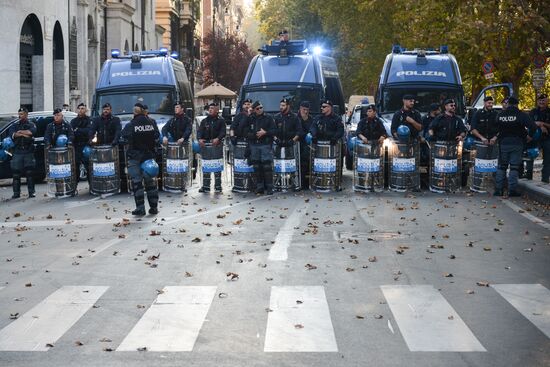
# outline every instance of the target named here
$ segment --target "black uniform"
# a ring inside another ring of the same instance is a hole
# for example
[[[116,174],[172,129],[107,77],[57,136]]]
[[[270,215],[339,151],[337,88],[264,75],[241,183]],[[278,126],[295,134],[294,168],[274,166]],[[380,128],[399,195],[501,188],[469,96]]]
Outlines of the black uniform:
[[[10,128],[8,133],[14,143],[15,147],[10,165],[12,173],[13,183],[13,198],[17,198],[20,197],[21,176],[25,174],[27,181],[27,186],[29,197],[34,197],[35,193],[33,175],[35,166],[34,149],[34,136],[36,133],[36,125],[26,119],[21,119]],[[33,137],[14,137],[15,133],[22,130],[28,130],[32,133]]]
[[[309,114],[307,120],[304,120],[300,114],[298,114],[298,118],[301,124],[302,131],[303,133],[300,139],[300,146],[301,180],[301,185],[304,190],[309,188],[309,180],[311,157],[311,149],[310,145],[306,143],[305,138],[307,134],[310,130],[313,123],[313,118]]]
[[[301,123],[296,114],[290,111],[288,114],[279,113],[274,116],[274,120],[277,128],[276,137],[275,143],[280,146],[292,146],[294,143],[293,138],[296,136],[301,137],[303,134]]]
[[[109,115],[107,117],[101,116],[94,118],[89,132],[89,137],[90,143],[95,135],[97,138],[97,145],[117,145],[118,143],[121,132],[121,122],[119,118],[115,116]]]
[[[74,141],[75,151],[76,170],[75,175],[76,183],[77,185],[80,177],[80,164],[82,163],[87,173],[87,164],[83,160],[83,148],[88,144],[89,138],[89,133],[91,125],[91,119],[86,115],[82,117],[78,116],[71,120],[70,124],[73,130],[75,137]]]
[[[56,144],[57,138],[61,135],[66,135],[70,144],[73,144],[75,136],[71,125],[63,120],[62,122],[58,124],[54,122],[48,124],[45,132],[44,139],[45,146],[48,148]]]
[[[543,166],[541,176],[542,181],[548,183],[550,178],[550,134],[546,133],[541,135],[540,143],[543,153]],[[541,121],[547,124],[550,124],[550,108],[546,107],[544,110],[539,108],[535,108],[530,111],[530,115],[533,121]]]
[[[496,136],[498,132],[498,128],[496,119],[498,114],[498,112],[493,109],[488,110],[484,108],[483,109],[476,111],[472,118],[471,129],[476,130],[484,137],[489,140]]]
[[[219,147],[223,146],[223,140],[226,134],[226,125],[224,119],[214,116],[209,115],[201,121],[197,133],[197,139],[206,141],[206,143],[211,143],[216,138],[220,140]],[[206,192],[210,191],[211,178],[211,174],[203,172],[203,182],[201,192]],[[221,172],[214,172],[215,184],[215,190],[219,192],[222,190],[221,181]],[[210,152],[201,147],[201,154],[203,161],[205,158],[214,159],[223,158],[223,150],[221,157],[214,156],[210,156]]]
[[[410,117],[414,120],[420,124],[422,123],[421,115],[419,111],[414,109],[408,110],[401,109],[394,114],[392,119],[391,126],[391,131],[392,135],[396,135],[397,129],[400,125],[406,125],[410,130],[410,135],[411,139],[416,139],[420,133],[413,125],[406,121],[406,117]]]
[[[374,117],[373,119],[365,118],[359,121],[357,127],[356,134],[359,139],[359,134],[363,135],[370,143],[372,141],[377,142],[382,136],[386,137],[386,131],[384,125],[378,117]]]
[[[421,122],[422,124],[422,129],[420,133],[422,137],[427,138],[429,137],[429,128],[432,122],[437,116],[431,116],[429,113],[423,117]]]
[[[192,124],[191,119],[184,114],[179,114],[181,115],[176,115],[165,124],[162,129],[162,135],[167,138],[169,133],[175,142],[179,140],[183,138],[184,141],[187,142],[192,132]]]
[[[256,193],[263,193],[265,189],[268,193],[272,193],[273,187],[273,171],[272,166],[273,156],[272,143],[277,130],[275,123],[272,117],[265,114],[258,115],[252,114],[248,117],[246,129],[247,136],[250,147],[250,160],[255,172],[257,176],[257,184]],[[258,139],[255,134],[263,129],[266,133],[264,136]]]
[[[249,115],[241,111],[241,112],[236,115],[235,116],[230,126],[230,130],[234,131],[234,138],[231,139],[233,144],[236,144],[237,140],[246,139],[246,134],[247,120]]]
[[[499,148],[499,158],[495,184],[496,190],[501,195],[506,177],[506,171],[510,165],[510,171],[508,181],[508,186],[510,194],[516,192],[518,182],[519,170],[522,160],[522,155],[524,142],[529,130],[534,132],[536,125],[531,119],[528,114],[522,112],[515,106],[511,105],[504,111],[498,114],[497,121]]]
[[[467,130],[461,118],[455,115],[447,115],[446,113],[442,113],[435,118],[431,123],[429,129],[433,131],[434,135],[434,139],[437,141],[454,142],[456,141],[456,137],[462,133],[466,133]]]
[[[318,141],[329,141],[333,145],[337,143],[344,135],[344,127],[340,117],[334,114],[328,116],[322,115],[318,116],[310,128],[310,132],[314,143]]]
[[[155,121],[141,114],[135,116],[125,127],[122,131],[122,137],[128,144],[127,154],[128,162],[128,172],[131,177],[136,207],[136,212],[141,211],[143,215],[145,211],[144,198],[144,191],[143,180],[145,183],[145,189],[150,208],[150,212],[157,209],[158,203],[158,191],[156,181],[148,175],[144,175],[141,169],[141,163],[147,160],[155,158],[155,153],[159,143],[160,134]]]

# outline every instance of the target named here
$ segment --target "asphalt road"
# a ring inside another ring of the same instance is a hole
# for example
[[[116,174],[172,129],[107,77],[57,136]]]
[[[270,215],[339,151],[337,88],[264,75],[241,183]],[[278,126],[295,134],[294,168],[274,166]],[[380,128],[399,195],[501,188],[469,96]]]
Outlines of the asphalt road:
[[[364,366],[550,366],[550,228],[547,209],[519,199],[511,201],[478,194],[441,195],[425,192],[413,195],[388,192],[365,195],[346,190],[336,194],[297,193],[262,196],[230,194],[227,186],[223,195],[197,193],[197,185],[186,195],[161,193],[160,214],[137,219],[128,214],[133,208],[133,197],[123,194],[103,199],[88,196],[83,183],[78,197],[60,200],[44,197],[45,185],[40,184],[35,198],[11,200],[11,186],[0,187],[0,214],[0,366],[8,366]],[[351,187],[350,177],[345,177],[345,187]]]

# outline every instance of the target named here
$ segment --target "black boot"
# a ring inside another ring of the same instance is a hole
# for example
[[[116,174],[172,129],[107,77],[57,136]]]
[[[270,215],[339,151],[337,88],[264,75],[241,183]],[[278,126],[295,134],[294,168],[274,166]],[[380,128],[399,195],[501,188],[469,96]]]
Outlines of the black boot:
[[[265,162],[262,164],[262,168],[264,179],[264,183],[266,190],[266,194],[271,195],[273,194],[273,174],[271,162]]]
[[[134,192],[134,197],[136,206],[136,210],[132,211],[132,215],[141,216],[145,215],[146,214],[145,210],[144,195],[144,191],[142,182],[136,182],[132,181],[132,188]]]
[[[21,182],[21,176],[18,174],[13,173],[13,180],[12,184],[13,188],[13,194],[12,199],[15,199],[20,198]]]
[[[211,173],[210,172],[206,173],[203,172],[203,181],[202,186],[199,190],[199,192],[203,193],[207,193],[210,192],[211,177]]]
[[[147,197],[150,209],[149,210],[149,214],[154,214],[152,215],[158,214],[158,202],[159,200],[158,189],[154,181],[150,182],[146,182],[146,189]]]
[[[221,172],[216,172],[215,174],[214,172],[215,180],[215,192],[217,193],[221,193],[222,191],[221,176]]]

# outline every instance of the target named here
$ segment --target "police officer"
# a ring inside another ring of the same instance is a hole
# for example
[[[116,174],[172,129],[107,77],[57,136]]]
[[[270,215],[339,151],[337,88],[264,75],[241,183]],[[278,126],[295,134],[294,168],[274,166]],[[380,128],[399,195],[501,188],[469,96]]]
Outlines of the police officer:
[[[51,146],[56,144],[57,138],[61,135],[66,135],[68,139],[68,144],[73,144],[75,136],[72,128],[70,124],[64,121],[63,112],[60,108],[56,108],[53,113],[54,120],[47,125],[44,137],[44,142],[47,149],[51,148]]]
[[[136,216],[145,216],[144,183],[149,205],[149,213],[154,215],[158,213],[158,191],[157,184],[154,178],[142,171],[141,165],[144,161],[155,158],[155,152],[159,142],[160,134],[157,125],[150,119],[145,116],[143,103],[136,103],[133,110],[134,118],[126,125],[121,134],[123,139],[128,143],[127,157],[128,159],[128,172],[131,177],[132,184],[132,188],[136,205],[136,209],[131,212]]]
[[[75,149],[75,161],[76,165],[75,174],[75,190],[78,184],[80,176],[80,169],[81,163],[84,167],[85,172],[88,172],[88,168],[86,163],[83,159],[83,148],[87,145],[89,138],[89,133],[91,125],[91,120],[87,114],[87,107],[84,103],[80,103],[77,108],[78,114],[75,118],[71,120],[70,124],[73,130],[75,137],[74,145]]]
[[[310,130],[313,120],[310,114],[310,110],[311,106],[309,101],[301,101],[300,106],[298,114],[298,118],[301,124],[301,128],[303,133],[300,140],[300,153],[301,175],[301,186],[303,190],[308,189],[309,185],[310,165],[311,161],[310,157],[311,153],[310,145],[306,141],[306,135]]]
[[[337,144],[344,134],[344,127],[340,117],[333,113],[333,103],[329,100],[324,100],[321,104],[321,113],[310,127],[310,132],[314,143],[320,140],[329,140],[331,145]]]
[[[28,111],[24,106],[18,110],[19,121],[10,128],[8,133],[14,143],[15,147],[10,165],[13,179],[13,199],[20,198],[21,177],[24,172],[27,182],[27,186],[29,198],[35,198],[35,189],[33,179],[33,175],[35,166],[34,149],[34,136],[36,133],[36,125],[28,120]]]
[[[243,130],[247,125],[247,120],[250,115],[251,111],[252,100],[247,98],[243,101],[241,105],[241,109],[238,114],[236,114],[230,126],[230,139],[232,144],[235,145],[239,139],[246,139],[246,134]]]
[[[162,128],[163,144],[167,144],[171,138],[175,142],[180,145],[184,143],[184,142],[188,142],[192,132],[192,122],[190,118],[185,115],[183,107],[180,101],[174,104],[174,117],[169,120]]]
[[[121,122],[119,118],[112,115],[112,109],[111,104],[105,103],[102,107],[102,115],[93,119],[89,134],[89,139],[90,145],[95,136],[97,145],[117,145],[121,131]]]
[[[496,119],[498,114],[493,108],[494,100],[491,96],[484,97],[484,107],[480,110],[476,111],[472,118],[471,129],[471,134],[485,145],[494,145],[497,140],[497,136],[498,128]]]
[[[197,136],[201,149],[204,149],[206,143],[211,143],[214,147],[223,144],[223,140],[226,134],[226,125],[224,119],[220,118],[218,114],[219,108],[218,104],[212,102],[208,107],[208,116],[201,121],[197,132]],[[204,193],[210,192],[211,177],[211,173],[203,173],[203,182],[202,186],[199,190],[199,192]],[[221,172],[214,172],[215,184],[215,192],[220,193],[222,192],[221,176]]]
[[[428,113],[422,119],[422,126],[421,135],[424,139],[425,138],[429,137],[429,127],[432,121],[439,115],[440,115],[441,111],[440,105],[436,103],[431,103],[433,104],[430,104]]]
[[[505,111],[508,107],[508,105],[509,97],[505,97],[501,102],[502,110]]]
[[[375,105],[371,104],[365,108],[367,116],[364,119],[360,120],[357,126],[356,133],[357,137],[365,144],[376,144],[374,143],[382,144],[384,140],[387,136],[385,128],[381,120],[377,117]]]
[[[461,118],[455,115],[456,107],[456,102],[452,99],[445,99],[444,104],[445,112],[436,117],[431,123],[428,132],[431,139],[435,139],[436,141],[455,142],[457,143],[463,140],[467,132],[467,130]]]
[[[273,171],[272,167],[273,157],[272,143],[277,130],[275,123],[272,117],[264,113],[263,106],[260,101],[256,101],[252,106],[253,112],[249,117],[247,121],[247,136],[250,147],[250,155],[249,159],[254,168],[257,178],[256,194],[261,194],[265,193],[269,195],[273,195]]]
[[[509,196],[520,196],[520,193],[516,191],[518,182],[519,170],[522,160],[522,156],[524,141],[527,138],[527,129],[532,133],[537,127],[528,114],[521,112],[518,108],[519,101],[516,97],[512,96],[508,98],[508,106],[506,110],[498,114],[497,119],[498,132],[497,137],[499,145],[499,157],[494,196],[503,196],[503,190],[506,177],[506,171],[510,165],[510,171],[508,181]]]
[[[549,183],[550,175],[550,109],[548,106],[548,96],[545,94],[540,94],[537,99],[537,107],[530,111],[530,116],[541,131],[542,135],[540,141],[540,145],[543,152],[543,161],[542,176],[541,178],[542,182]]]
[[[283,147],[289,147],[294,145],[300,138],[303,134],[301,124],[296,114],[291,111],[291,100],[288,98],[283,98],[280,102],[280,112],[274,116],[274,119],[277,129],[274,140],[276,145]]]
[[[395,112],[392,119],[391,126],[391,132],[394,137],[397,138],[397,128],[401,125],[405,125],[409,127],[411,140],[416,139],[422,129],[422,121],[420,113],[418,110],[414,109],[415,100],[414,96],[410,94],[403,95],[403,106],[400,110]]]

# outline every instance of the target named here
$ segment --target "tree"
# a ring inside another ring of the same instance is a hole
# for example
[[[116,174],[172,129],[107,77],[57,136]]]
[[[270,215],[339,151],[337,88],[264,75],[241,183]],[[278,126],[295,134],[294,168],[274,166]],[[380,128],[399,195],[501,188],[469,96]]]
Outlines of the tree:
[[[204,49],[202,56],[203,66],[203,75],[205,86],[217,82],[234,91],[238,91],[243,82],[248,66],[254,55],[246,43],[237,36],[232,34],[220,36],[213,32],[209,32],[204,39],[203,43]]]

